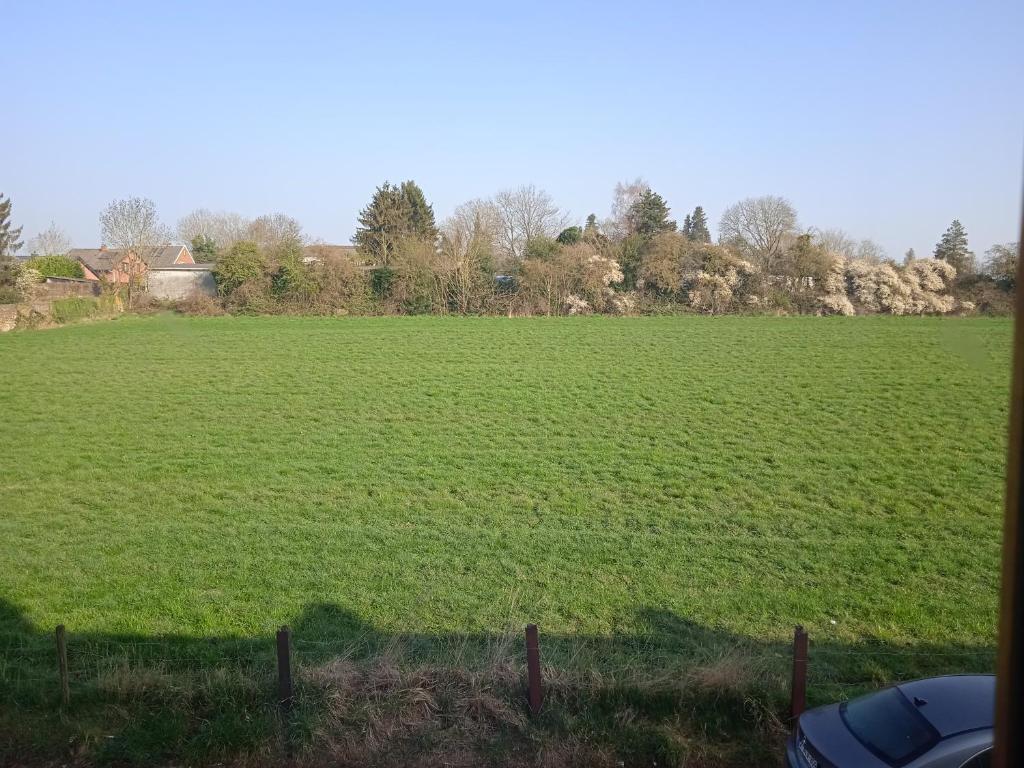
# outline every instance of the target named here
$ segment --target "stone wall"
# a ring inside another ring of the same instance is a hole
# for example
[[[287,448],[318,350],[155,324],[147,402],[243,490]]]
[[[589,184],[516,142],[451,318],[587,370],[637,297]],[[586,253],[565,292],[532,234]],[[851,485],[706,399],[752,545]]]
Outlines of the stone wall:
[[[13,329],[22,315],[29,317],[33,312],[48,318],[53,300],[71,297],[93,297],[101,295],[101,287],[98,282],[72,278],[46,277],[43,282],[33,286],[31,301],[18,304],[0,304],[0,332],[5,332]]]
[[[53,277],[46,277],[42,283],[35,287],[33,294],[36,298],[47,300],[70,297],[86,297],[99,296],[101,292],[101,286],[99,282],[73,278]]]
[[[18,317],[18,305],[12,304],[2,304],[0,307],[0,332],[6,332],[12,330],[16,325]]]
[[[39,327],[40,323],[44,326],[50,324],[50,316],[53,300],[47,299],[34,298],[30,301],[18,304],[8,304],[0,305],[0,332],[12,331],[19,322],[27,323],[34,327]]]

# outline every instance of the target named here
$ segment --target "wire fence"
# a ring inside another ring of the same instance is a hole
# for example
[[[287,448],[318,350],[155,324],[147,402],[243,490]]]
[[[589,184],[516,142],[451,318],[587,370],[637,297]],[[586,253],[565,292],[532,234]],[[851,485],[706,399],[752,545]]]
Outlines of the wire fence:
[[[0,690],[10,696],[52,701],[84,694],[135,694],[150,687],[235,683],[272,689],[274,676],[281,680],[283,663],[290,681],[337,668],[341,664],[363,665],[387,663],[479,670],[503,669],[527,677],[527,651],[521,628],[503,634],[470,636],[382,635],[369,629],[344,637],[305,636],[286,632],[287,655],[282,659],[281,637],[249,638],[125,638],[67,634],[63,652],[55,635],[0,633]],[[777,682],[791,677],[789,692],[794,716],[806,706],[850,697],[903,680],[953,673],[994,671],[996,648],[841,646],[828,639],[818,644],[805,636],[801,647],[798,628],[792,648],[784,644],[737,644],[691,643],[683,632],[674,642],[667,631],[655,636],[641,634],[606,637],[539,636],[544,674],[576,673],[667,684],[702,678],[699,672],[731,665],[743,674]]]

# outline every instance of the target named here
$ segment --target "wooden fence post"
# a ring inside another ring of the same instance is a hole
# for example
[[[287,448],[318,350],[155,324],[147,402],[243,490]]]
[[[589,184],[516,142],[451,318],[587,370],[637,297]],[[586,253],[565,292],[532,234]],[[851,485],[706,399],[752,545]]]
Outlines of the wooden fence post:
[[[535,624],[528,624],[525,631],[526,640],[528,682],[528,699],[531,715],[537,715],[541,709],[542,699],[541,676],[539,648],[538,629]]]
[[[808,634],[801,625],[797,625],[794,630],[792,679],[791,692],[791,711],[794,727],[797,719],[804,711],[806,707],[807,670],[808,658]]]
[[[287,713],[291,709],[293,702],[293,691],[290,658],[290,629],[286,626],[282,626],[277,633],[278,692],[279,705],[283,712]]]
[[[66,634],[64,625],[58,625],[55,632],[61,690],[61,701],[64,708],[68,708],[70,698],[69,675],[66,640]]]

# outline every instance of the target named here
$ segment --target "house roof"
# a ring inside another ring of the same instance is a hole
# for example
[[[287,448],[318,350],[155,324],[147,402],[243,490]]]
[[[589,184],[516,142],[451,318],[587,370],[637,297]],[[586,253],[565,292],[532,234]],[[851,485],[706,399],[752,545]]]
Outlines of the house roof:
[[[94,272],[101,272],[108,271],[123,260],[125,253],[120,249],[112,249],[102,248],[96,249],[76,248],[70,250],[68,256],[73,259],[79,260]],[[173,265],[183,249],[188,247],[179,245],[166,245],[158,247],[147,261],[150,267],[165,267]]]
[[[72,259],[80,261],[92,271],[109,271],[113,265],[121,260],[121,253],[117,250],[73,248],[69,251],[68,256]]]
[[[164,266],[153,266],[150,271],[212,271],[216,263],[210,262],[208,263],[180,264],[175,264]]]

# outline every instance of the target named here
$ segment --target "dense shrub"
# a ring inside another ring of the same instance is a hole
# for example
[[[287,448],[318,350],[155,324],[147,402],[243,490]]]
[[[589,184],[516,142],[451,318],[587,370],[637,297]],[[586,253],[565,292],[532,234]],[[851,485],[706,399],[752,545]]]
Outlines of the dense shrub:
[[[319,292],[319,285],[312,267],[304,262],[302,247],[296,241],[286,241],[271,250],[270,261],[274,266],[271,275],[271,288],[275,298],[299,308],[311,308],[314,299]]]
[[[399,274],[396,269],[384,268],[369,274],[348,255],[337,256],[324,249],[309,256],[297,240],[284,239],[264,247],[245,241],[237,243],[221,256],[214,270],[222,310],[251,314],[318,314],[375,313],[379,307],[371,289],[375,287],[381,296],[390,297]],[[213,308],[207,303],[178,303],[178,310],[197,314],[214,314]]]
[[[830,270],[827,284],[830,294],[844,292],[856,307],[867,312],[879,312],[897,315],[946,313],[955,310],[956,300],[947,293],[956,275],[955,269],[947,262],[935,259],[912,260],[902,270],[887,262],[876,263],[863,260],[844,261]],[[842,269],[842,280],[838,278],[838,269]]]
[[[331,314],[364,313],[372,313],[375,305],[371,291],[369,273],[353,262],[342,259],[328,259],[318,263],[312,268],[319,289],[314,302],[316,312]]]
[[[217,316],[226,314],[223,304],[215,298],[204,295],[197,295],[181,300],[174,303],[173,307],[177,311],[185,314],[199,316]]]
[[[1008,315],[1013,313],[1015,305],[1015,290],[1012,283],[983,274],[973,274],[961,278],[957,280],[955,291],[956,297],[961,304],[972,303],[978,313],[993,315]]]
[[[42,277],[38,271],[26,266],[22,266],[16,278],[14,287],[19,292],[22,301],[30,301],[33,299],[37,289],[42,281]]]
[[[754,293],[756,271],[752,265],[727,248],[700,241],[693,241],[676,232],[664,232],[653,238],[641,255],[637,276],[637,286],[660,295],[686,301],[693,309],[713,314],[729,311],[737,303],[760,303],[760,297]]]
[[[386,265],[372,270],[370,274],[370,286],[375,295],[379,298],[386,298],[390,293],[395,277],[395,271]]]
[[[448,311],[445,290],[445,273],[440,254],[433,243],[419,238],[404,238],[396,247],[391,261],[392,277],[388,297],[391,311],[408,314],[443,313]]]
[[[84,278],[84,271],[81,263],[63,255],[34,256],[25,262],[25,266],[35,270],[45,277],[53,277]]]
[[[743,295],[742,282],[753,273],[753,267],[747,262],[735,256],[735,264],[720,264],[711,270],[701,270],[693,276],[688,296],[691,306],[699,311],[715,314],[729,311],[738,295]]]
[[[623,282],[624,275],[618,263],[613,259],[600,253],[590,244],[581,242],[564,248],[564,257],[568,263],[574,280],[574,294],[585,301],[592,310],[600,312],[614,311],[621,312],[626,311],[628,300],[614,301],[617,294],[615,288]]]
[[[685,275],[697,266],[697,261],[691,258],[688,239],[676,232],[665,232],[655,237],[647,244],[642,253],[637,255],[637,262],[634,269],[636,286],[666,297],[681,296]]]
[[[553,240],[539,239],[527,245],[527,256],[521,264],[516,285],[522,300],[522,308],[529,313],[537,312],[551,315],[568,314],[586,314],[592,312],[631,312],[631,298],[616,299],[615,287],[621,285],[624,277],[618,262],[598,250],[593,243],[584,240],[563,247]]]
[[[12,258],[0,258],[0,303],[18,303],[31,300],[38,284],[42,278],[39,272]]]
[[[820,298],[821,309],[823,314],[834,314],[846,316],[851,316],[855,314],[855,309],[852,303],[845,294],[828,294]]]
[[[253,241],[241,241],[234,244],[226,253],[222,255],[213,271],[213,276],[218,286],[218,290],[222,296],[229,296],[245,284],[262,281],[267,275],[269,262],[265,255]]]
[[[282,310],[280,302],[276,301],[271,290],[271,281],[268,275],[260,275],[238,285],[223,299],[224,305],[228,310],[249,314],[279,314]]]
[[[555,239],[541,236],[530,238],[525,246],[523,258],[529,260],[537,260],[550,261],[556,258],[562,251],[561,243]]]
[[[62,324],[92,317],[100,313],[102,305],[98,299],[90,297],[71,297],[53,301],[50,310],[52,319],[56,322]]]

